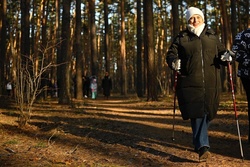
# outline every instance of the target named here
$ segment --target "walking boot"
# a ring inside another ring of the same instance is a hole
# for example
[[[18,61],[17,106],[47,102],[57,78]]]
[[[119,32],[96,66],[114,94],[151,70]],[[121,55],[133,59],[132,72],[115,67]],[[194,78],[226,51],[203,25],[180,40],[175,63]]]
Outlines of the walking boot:
[[[210,153],[208,147],[204,146],[205,147],[201,147],[199,150],[199,162],[206,162],[210,155]]]

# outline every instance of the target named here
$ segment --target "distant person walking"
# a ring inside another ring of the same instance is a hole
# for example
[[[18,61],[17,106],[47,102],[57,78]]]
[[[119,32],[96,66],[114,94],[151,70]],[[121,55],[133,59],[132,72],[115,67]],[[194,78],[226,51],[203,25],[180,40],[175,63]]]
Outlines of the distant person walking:
[[[84,76],[82,77],[83,89],[83,95],[86,99],[89,95],[90,85],[90,78],[88,76]]]
[[[91,80],[90,88],[91,90],[91,95],[92,99],[96,99],[97,95],[97,91],[98,85],[97,84],[97,80],[94,76]]]
[[[104,78],[102,80],[102,84],[103,94],[106,98],[107,100],[109,98],[111,89],[112,89],[112,81],[110,77],[108,72],[106,72]]]
[[[12,95],[12,84],[10,80],[6,85],[7,95],[11,97]]]

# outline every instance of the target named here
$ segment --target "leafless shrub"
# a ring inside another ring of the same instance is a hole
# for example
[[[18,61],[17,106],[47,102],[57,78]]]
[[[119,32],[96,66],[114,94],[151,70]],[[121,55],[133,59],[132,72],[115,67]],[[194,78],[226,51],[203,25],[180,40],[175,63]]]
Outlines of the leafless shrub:
[[[39,52],[41,53],[40,56],[35,57],[33,56],[31,57],[23,56],[21,61],[20,59],[17,64],[16,80],[15,87],[15,97],[17,106],[20,113],[18,122],[20,127],[22,127],[26,125],[30,119],[33,105],[38,95],[42,92],[48,88],[46,87],[41,87],[41,83],[43,74],[47,71],[53,66],[55,66],[55,64],[51,62],[45,62],[49,49],[51,49],[54,47],[45,47],[47,48],[40,49]],[[22,60],[25,59],[25,61]]]

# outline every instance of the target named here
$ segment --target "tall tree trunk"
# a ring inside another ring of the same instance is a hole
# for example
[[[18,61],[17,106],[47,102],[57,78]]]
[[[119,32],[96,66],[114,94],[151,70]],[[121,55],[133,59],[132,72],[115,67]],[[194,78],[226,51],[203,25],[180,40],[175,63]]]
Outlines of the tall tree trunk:
[[[147,71],[148,69],[147,78],[147,87],[148,93],[147,100],[150,100],[154,101],[158,100],[157,89],[157,72],[155,63],[154,46],[154,33],[153,14],[153,1],[151,0],[144,0],[144,7],[145,21],[144,19],[145,31],[145,44],[144,44],[147,56]]]
[[[232,44],[232,40],[230,28],[231,27],[229,23],[229,17],[228,19],[227,9],[226,11],[227,7],[226,4],[224,0],[220,0],[221,6],[220,4],[221,10],[222,24],[223,30],[222,32],[224,33],[223,36],[224,43],[227,49],[230,49],[230,47]]]
[[[41,30],[42,34],[41,33],[42,37],[42,48],[48,48],[47,43],[48,39],[47,32],[47,22],[49,10],[49,4],[50,0],[44,0],[41,2],[42,8],[42,32]],[[43,87],[47,87],[48,88],[50,85],[50,81],[51,81],[49,77],[49,71],[46,71],[46,72],[41,75],[43,75],[42,80],[43,80],[42,85]],[[48,64],[50,60],[47,51],[46,54],[43,50],[44,53],[40,53],[40,56],[45,53],[45,59],[44,64],[46,65]],[[44,98],[47,98],[48,94],[48,90],[46,89],[42,92]]]
[[[89,23],[90,31],[90,39],[91,43],[90,41],[91,59],[91,69],[92,75],[97,75],[98,73],[97,52],[96,39],[96,33],[95,16],[95,0],[89,0],[89,21],[90,25]]]
[[[32,12],[32,21],[31,26],[32,24],[31,39],[31,46],[32,50],[31,53],[32,53],[35,60],[39,60],[37,58],[38,56],[39,51],[40,36],[41,38],[40,32],[41,34],[41,19],[42,7],[43,3],[42,0],[40,5],[39,3],[39,6],[37,1],[33,1],[33,8],[36,7],[37,7],[36,12]],[[36,70],[34,71],[37,71],[38,65],[38,61],[36,61],[35,66]],[[35,16],[36,13],[36,18]]]
[[[235,35],[236,37],[238,24],[235,20],[237,20],[236,9],[236,0],[231,0],[231,8],[230,6],[231,14],[231,25],[230,23],[231,27],[232,37],[234,41]],[[239,77],[237,77],[235,78],[236,84],[235,83],[236,88],[235,89],[237,94],[241,94],[241,92],[240,88],[241,82]],[[235,68],[233,70],[235,74],[238,68],[238,63],[235,63],[235,67],[234,65]]]
[[[157,61],[157,69],[156,67],[157,73],[157,82],[159,85],[159,89],[161,93],[162,94],[164,95],[165,94],[165,90],[163,86],[164,80],[165,82],[165,77],[163,67],[165,60],[164,53],[165,55],[164,45],[163,40],[164,42],[164,28],[163,17],[164,13],[162,9],[163,9],[163,6],[162,1],[158,0],[158,5],[160,9],[160,11],[158,15],[157,16],[157,31],[156,29],[158,35],[157,36],[157,41],[155,47],[156,45],[157,50],[157,54],[154,55],[156,55],[155,58]]]
[[[2,0],[0,3],[0,44],[1,42],[0,51],[0,83],[5,83],[5,68],[4,64],[6,63],[6,40],[6,26],[7,12],[6,14],[7,8],[7,4],[6,0]],[[1,84],[0,87],[0,94],[2,94],[4,92],[5,88],[5,84]],[[9,76],[11,77],[13,76]],[[11,79],[13,78],[9,78]]]
[[[83,58],[81,52],[82,47],[81,42],[81,26],[82,28],[81,19],[81,0],[76,0],[76,17],[75,38],[75,42],[76,60],[76,97],[77,99],[81,99],[83,97],[82,80],[83,73],[82,70]]]
[[[250,8],[250,4],[249,0],[248,1],[246,0],[245,3],[246,3],[245,7],[246,11],[246,16],[247,20],[246,18],[247,22],[247,25],[245,29],[249,28],[250,26],[250,19],[249,18],[250,14],[249,13],[250,11],[249,6]]]
[[[172,37],[178,36],[176,35],[179,33],[180,29],[179,15],[178,2],[180,0],[172,0],[172,17],[173,15],[172,19],[173,25],[172,23],[173,29]]]
[[[223,26],[222,34],[222,38],[223,42],[228,50],[229,49],[230,49],[231,44],[232,46],[232,41],[231,32],[229,27],[230,27],[228,19],[228,17],[226,9],[227,8],[224,0],[220,0],[221,15],[222,19],[222,28]],[[230,87],[231,86],[227,83],[231,83],[229,82],[228,81],[228,77],[224,78],[223,76],[222,78],[222,88],[223,90],[227,90],[228,91]],[[221,71],[221,75],[224,76],[228,76],[228,71],[227,73],[224,67],[223,67]],[[235,74],[233,77],[235,78]],[[235,68],[236,67],[232,68],[235,69]]]
[[[108,16],[108,4],[107,0],[104,0],[104,13],[105,29],[105,41],[104,45],[105,61],[105,70],[110,73],[110,60],[109,45],[109,31]]]
[[[50,41],[52,46],[53,46],[50,51],[49,56],[50,54],[50,62],[54,64],[56,64],[56,56],[57,38],[56,36],[57,32],[57,26],[56,19],[57,15],[56,8],[56,3],[58,3],[58,1],[54,1],[50,3],[53,4],[51,8],[52,12],[55,17],[51,19],[51,22],[55,23],[53,24],[49,24],[49,31],[51,32],[50,34],[49,41]],[[51,83],[52,89],[51,93],[52,97],[56,97],[57,96],[56,89],[55,84],[56,86],[56,67],[54,66],[52,66],[50,72]]]
[[[71,81],[70,72],[70,63],[71,59],[69,50],[70,40],[70,6],[71,0],[63,0],[63,5],[62,24],[62,32],[61,37],[62,41],[61,46],[61,55],[58,57],[60,61],[60,66],[58,66],[58,73],[57,77],[58,77],[59,95],[59,103],[62,104],[69,104],[70,102],[70,85]]]
[[[144,87],[143,85],[144,91],[143,89],[144,93],[144,94],[148,94],[148,90],[147,85],[148,85],[147,81],[148,83],[147,75],[148,71],[147,67],[148,67],[147,63],[148,57],[148,50],[146,49],[147,45],[145,41],[147,39],[147,35],[146,30],[147,32],[147,26],[145,24],[147,17],[146,18],[147,13],[145,7],[145,3],[147,3],[147,1],[145,0],[143,0],[143,24],[144,28],[143,35],[143,79],[144,83],[143,81]]]
[[[172,6],[172,12],[171,10],[172,18],[172,40],[177,36],[180,30],[179,14],[178,1],[179,0],[171,0]],[[171,71],[171,88],[175,87],[174,86],[174,74],[172,70]]]
[[[24,64],[28,65],[28,61],[27,58],[30,57],[30,30],[30,19],[29,21],[30,15],[30,0],[21,0],[21,52],[22,64]]]
[[[136,60],[137,64],[137,93],[138,97],[142,97],[143,95],[143,86],[142,82],[143,78],[142,71],[142,33],[141,28],[142,30],[141,19],[141,0],[137,0],[137,62]]]
[[[231,13],[231,29],[233,38],[236,36],[237,32],[238,23],[235,21],[237,19],[236,8],[236,0],[231,0],[231,9],[230,7]]]
[[[55,26],[54,28],[55,32],[55,36],[56,38],[54,39],[57,47],[56,48],[56,56],[55,58],[56,64],[60,65],[61,61],[61,57],[58,55],[61,55],[61,46],[60,31],[60,16],[61,18],[60,10],[60,6],[61,0],[56,0],[55,3]],[[61,72],[59,71],[60,67],[53,67],[53,73],[54,73],[56,80],[55,78],[54,86],[56,90],[55,91],[55,96],[58,97],[59,97],[60,91],[59,86],[60,88],[60,82],[61,78],[57,77],[60,76]]]
[[[124,12],[125,12],[124,8],[125,4],[125,0],[121,0],[120,4],[121,6],[121,94],[126,96],[127,94],[127,76],[126,59],[126,52],[125,29],[125,16]]]

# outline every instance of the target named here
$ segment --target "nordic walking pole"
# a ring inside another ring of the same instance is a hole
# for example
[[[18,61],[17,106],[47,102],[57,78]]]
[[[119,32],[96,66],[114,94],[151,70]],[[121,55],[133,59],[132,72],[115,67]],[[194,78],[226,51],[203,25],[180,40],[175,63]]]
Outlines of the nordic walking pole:
[[[175,116],[176,102],[176,88],[178,75],[178,71],[175,71],[174,74],[174,100],[173,115],[173,122],[172,137],[172,141],[175,141],[175,133],[174,135],[175,132],[175,128],[174,130],[175,126],[174,128],[175,124]]]
[[[235,114],[235,119],[236,121],[238,134],[239,140],[240,149],[242,161],[244,160],[243,150],[242,147],[241,138],[239,125],[238,116],[236,108],[236,101],[235,97],[234,88],[232,76],[232,68],[230,62],[228,62],[228,68],[230,80],[231,88],[232,92],[232,96],[234,108]]]

